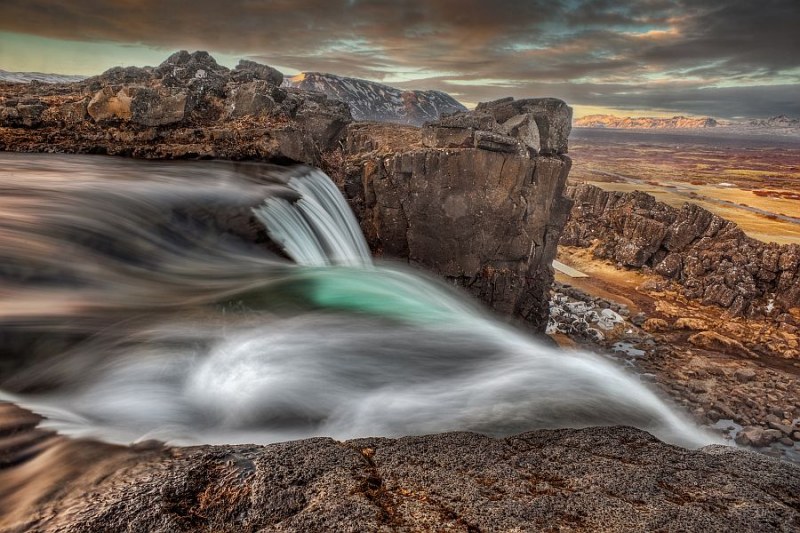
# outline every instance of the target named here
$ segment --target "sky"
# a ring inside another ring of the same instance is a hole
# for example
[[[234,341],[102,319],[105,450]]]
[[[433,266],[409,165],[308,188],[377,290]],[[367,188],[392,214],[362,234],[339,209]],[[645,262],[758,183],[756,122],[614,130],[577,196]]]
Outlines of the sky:
[[[308,71],[328,72],[378,81],[401,88],[443,90],[467,105],[506,96],[525,97],[553,96],[566,100],[579,116],[594,113],[640,116],[710,116],[723,119],[765,117],[783,114],[800,118],[800,0],[477,0],[39,0],[1,0],[0,5],[0,70],[92,75],[116,65],[157,65],[176,49],[207,50],[223,65],[232,66],[242,57],[272,65],[287,74]]]

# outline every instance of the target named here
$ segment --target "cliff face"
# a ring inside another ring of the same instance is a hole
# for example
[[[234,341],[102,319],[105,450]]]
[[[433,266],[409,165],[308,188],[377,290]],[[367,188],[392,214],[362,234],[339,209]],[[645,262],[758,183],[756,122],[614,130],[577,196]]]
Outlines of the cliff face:
[[[541,331],[546,326],[552,261],[571,203],[562,195],[571,162],[565,155],[572,110],[558,99],[503,100],[482,104],[476,112],[460,112],[418,127],[353,122],[348,105],[318,93],[280,86],[284,77],[272,68],[243,60],[233,71],[219,65],[207,53],[178,52],[156,68],[115,68],[97,77],[66,85],[0,84],[0,150],[16,151],[114,154],[145,158],[251,159],[279,163],[302,163],[321,167],[337,180],[360,220],[373,250],[379,255],[409,260],[464,286],[496,310],[522,318]]]
[[[439,91],[403,91],[383,84],[361,79],[339,76],[332,74],[309,72],[285,79],[284,85],[312,92],[322,93],[335,100],[347,103],[355,120],[399,123],[420,126],[426,121],[437,120],[441,115],[467,110],[464,106],[449,95]]]
[[[489,111],[453,114],[420,129],[374,124],[350,124],[341,154],[345,166],[341,172],[329,166],[358,215],[372,249],[385,257],[404,258],[428,268],[472,292],[499,312],[522,318],[541,331],[547,323],[549,291],[553,276],[550,265],[555,256],[558,239],[572,204],[562,195],[571,161],[565,155],[567,130],[553,127],[559,121],[568,124],[569,108],[558,100],[503,100],[506,107],[513,102],[515,107],[499,120]],[[513,121],[514,127],[504,125]]]
[[[786,309],[800,306],[800,246],[769,244],[750,238],[734,223],[717,216],[693,204],[685,204],[680,210],[657,201],[652,196],[640,192],[626,193],[605,191],[592,185],[569,186],[565,193],[576,203],[560,241],[562,245],[584,247],[595,245],[594,254],[598,257],[612,260],[629,267],[650,267],[656,272],[681,284],[685,296],[728,309],[732,315],[762,316],[776,316]]]

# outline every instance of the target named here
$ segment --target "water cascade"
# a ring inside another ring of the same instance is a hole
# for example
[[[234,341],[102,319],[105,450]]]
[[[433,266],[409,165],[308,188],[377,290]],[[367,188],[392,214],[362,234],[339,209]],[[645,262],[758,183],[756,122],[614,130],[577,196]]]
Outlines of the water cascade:
[[[557,349],[497,320],[464,294],[403,264],[373,263],[356,220],[333,183],[320,171],[199,163],[156,164],[99,158],[2,155],[0,258],[3,285],[0,329],[7,340],[0,396],[48,415],[47,425],[65,433],[120,442],[156,437],[173,443],[266,442],[325,435],[340,439],[362,436],[391,436],[460,430],[506,435],[533,429],[618,424],[638,426],[667,441],[697,447],[715,441],[658,398],[635,377],[594,355]],[[223,228],[252,212],[281,251],[255,245]]]

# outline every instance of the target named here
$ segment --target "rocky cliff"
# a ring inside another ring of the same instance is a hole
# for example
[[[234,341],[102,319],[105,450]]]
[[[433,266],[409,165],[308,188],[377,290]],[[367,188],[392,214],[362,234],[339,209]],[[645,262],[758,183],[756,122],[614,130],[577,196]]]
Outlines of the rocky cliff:
[[[501,312],[521,317],[542,331],[546,323],[552,261],[571,203],[562,195],[571,161],[566,157],[572,110],[558,99],[503,100],[482,104],[476,112],[458,112],[418,127],[354,122],[348,105],[320,93],[282,86],[283,74],[267,66],[243,60],[233,71],[217,64],[206,52],[177,52],[156,68],[113,68],[100,76],[69,84],[0,84],[0,150],[108,154],[147,158],[172,158],[255,160],[284,164],[299,163],[319,166],[336,179],[359,218],[374,251],[379,255],[411,261],[455,281]]]
[[[499,439],[472,433],[454,433],[394,439],[372,438],[347,441],[319,438],[262,446],[207,446],[170,449],[149,441],[129,448],[90,441],[72,441],[34,429],[37,417],[0,403],[0,422],[5,430],[15,419],[17,431],[0,442],[0,532],[101,531],[197,532],[216,531],[547,531],[794,531],[800,528],[800,469],[794,465],[734,448],[714,446],[692,451],[666,445],[643,431],[625,427],[542,430]]]
[[[215,158],[317,163],[323,150],[335,143],[352,118],[346,104],[329,100],[323,95],[281,88],[282,73],[264,65],[243,61],[233,70],[221,66],[206,52],[174,54],[156,68],[114,68],[99,76],[71,84],[0,84],[0,150],[16,151],[112,154],[146,158]]]
[[[676,281],[682,286],[685,297],[726,308],[733,315],[779,317],[785,310],[800,306],[800,246],[766,243],[750,238],[734,223],[717,216],[694,204],[687,204],[678,209],[657,201],[649,194],[638,192],[627,193],[606,191],[591,185],[582,184],[568,187],[565,194],[576,203],[560,241],[565,246],[595,246],[593,255],[635,268],[648,267],[663,276]]]
[[[344,102],[348,105],[355,120],[400,123],[421,126],[425,121],[436,120],[442,115],[467,110],[464,106],[449,95],[440,91],[403,91],[387,85],[366,80],[323,73],[309,72],[285,79],[284,85],[327,95],[331,99]]]
[[[404,258],[430,269],[477,295],[496,310],[526,320],[540,330],[546,326],[552,271],[550,267],[571,203],[562,195],[571,161],[565,155],[572,111],[562,101],[551,99],[505,100],[484,104],[475,112],[457,113],[427,124],[421,129],[378,124],[353,124],[348,127],[341,152],[341,171],[329,163],[329,172],[337,179],[358,216],[372,249],[385,257]]]

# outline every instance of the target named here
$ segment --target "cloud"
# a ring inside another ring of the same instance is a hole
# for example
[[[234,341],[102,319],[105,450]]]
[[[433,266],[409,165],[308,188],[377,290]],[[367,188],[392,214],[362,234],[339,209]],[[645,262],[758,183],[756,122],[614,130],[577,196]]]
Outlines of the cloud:
[[[795,0],[637,0],[513,0],[438,0],[271,0],[196,0],[190,4],[180,0],[74,0],[68,3],[45,0],[4,0],[0,5],[0,30],[68,40],[125,43],[170,49],[184,48],[243,55],[297,70],[317,70],[392,82],[410,80],[403,85],[425,88],[426,83],[455,93],[463,100],[474,102],[508,90],[518,95],[549,93],[583,105],[614,105],[622,109],[647,107],[719,116],[787,112],[798,107],[794,99],[785,99],[786,91],[800,84],[800,39],[795,27],[800,10]],[[736,106],[730,99],[745,95],[750,99]],[[488,87],[469,80],[496,80]]]

